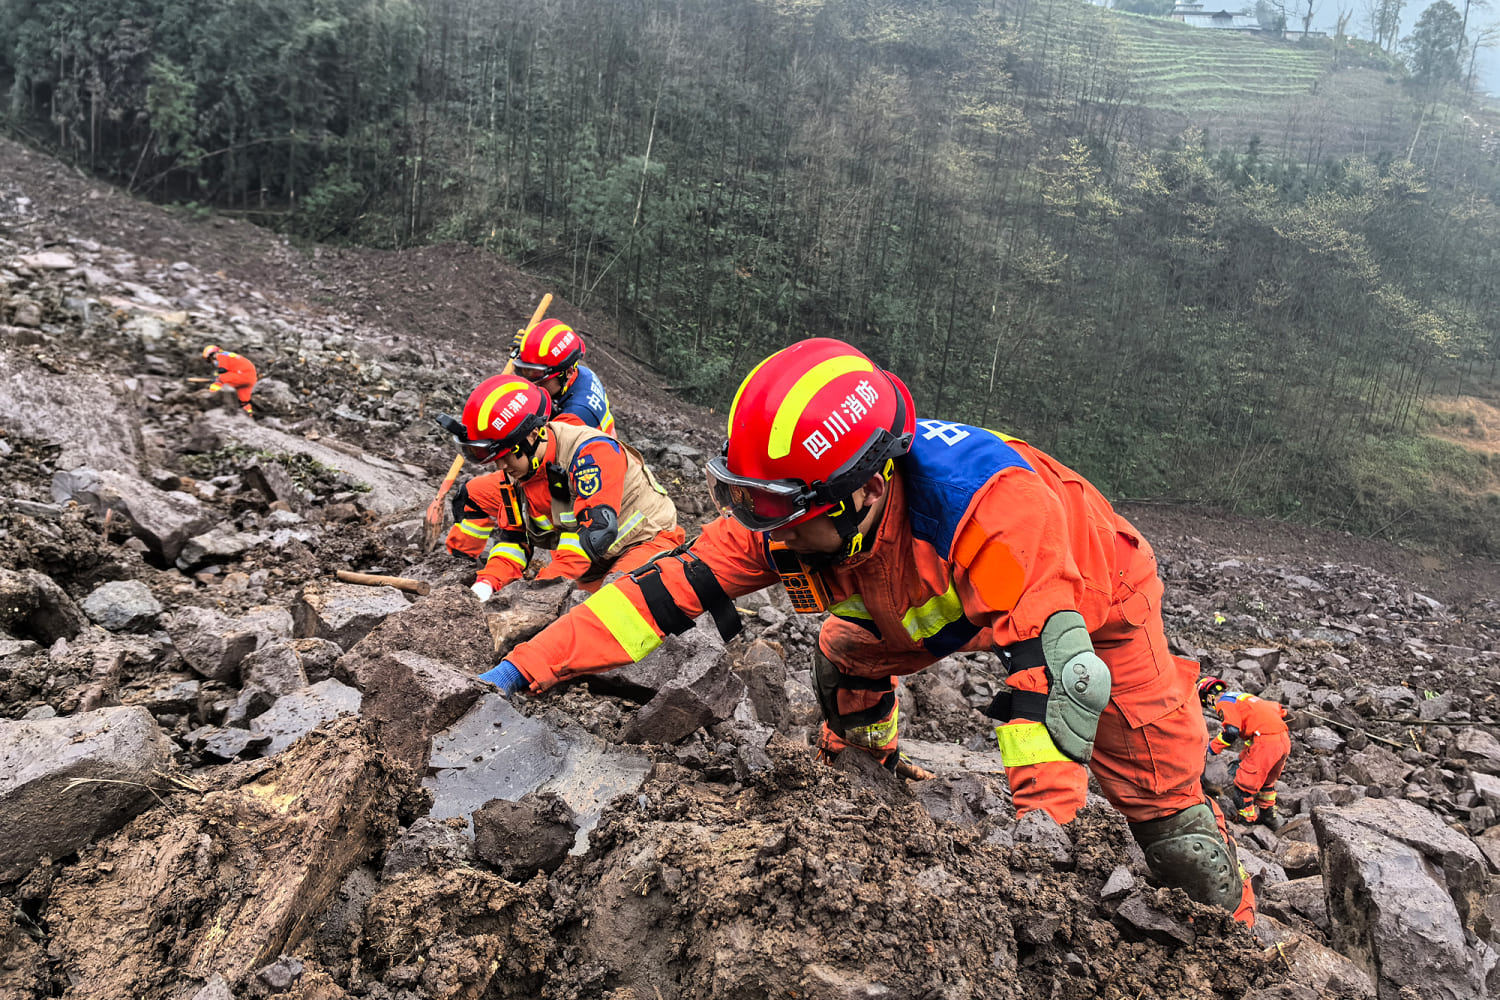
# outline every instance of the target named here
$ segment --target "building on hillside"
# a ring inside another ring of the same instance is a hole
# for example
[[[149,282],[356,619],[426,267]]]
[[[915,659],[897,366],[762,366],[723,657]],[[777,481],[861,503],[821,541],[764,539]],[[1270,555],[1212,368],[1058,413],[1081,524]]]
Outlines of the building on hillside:
[[[1253,33],[1258,33],[1262,31],[1259,21],[1254,15],[1227,10],[1207,11],[1202,3],[1178,3],[1170,14],[1171,18],[1193,26]]]

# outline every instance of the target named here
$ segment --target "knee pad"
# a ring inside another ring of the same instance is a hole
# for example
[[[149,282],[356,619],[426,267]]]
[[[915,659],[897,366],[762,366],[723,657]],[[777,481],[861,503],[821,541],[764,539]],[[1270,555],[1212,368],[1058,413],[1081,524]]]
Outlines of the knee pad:
[[[1202,803],[1160,819],[1130,824],[1131,832],[1142,849],[1151,872],[1165,884],[1181,888],[1194,900],[1233,911],[1239,905],[1243,891],[1243,880],[1235,851],[1220,833],[1212,810],[1208,804]]]

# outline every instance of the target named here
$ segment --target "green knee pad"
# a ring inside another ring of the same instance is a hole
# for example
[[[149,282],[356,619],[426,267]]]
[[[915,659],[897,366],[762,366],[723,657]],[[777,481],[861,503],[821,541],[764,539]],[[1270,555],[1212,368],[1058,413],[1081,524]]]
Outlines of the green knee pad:
[[[1234,911],[1240,903],[1243,890],[1240,868],[1234,849],[1220,834],[1212,809],[1204,802],[1162,819],[1130,824],[1131,832],[1143,850],[1151,873],[1168,885],[1182,888],[1194,900]]]

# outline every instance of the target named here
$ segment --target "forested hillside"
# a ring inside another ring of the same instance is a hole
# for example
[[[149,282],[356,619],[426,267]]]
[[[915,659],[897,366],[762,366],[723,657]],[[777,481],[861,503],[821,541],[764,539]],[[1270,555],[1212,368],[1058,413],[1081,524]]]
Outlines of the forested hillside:
[[[458,240],[485,246],[550,279],[574,305],[614,319],[626,341],[699,400],[722,403],[755,359],[808,331],[849,338],[909,378],[924,413],[1005,428],[1060,454],[1117,496],[1162,496],[1222,504],[1475,552],[1500,548],[1500,465],[1488,453],[1423,433],[1431,394],[1493,387],[1500,348],[1500,170],[1493,122],[1342,47],[1202,36],[1202,50],[1186,26],[1098,10],[1074,0],[992,0],[926,5],[859,0],[516,0],[274,0],[228,5],[172,0],[53,0],[0,7],[0,75],[10,86],[9,127],[140,194],[237,212],[313,239],[391,246]],[[1266,123],[1242,142],[1241,119]]]

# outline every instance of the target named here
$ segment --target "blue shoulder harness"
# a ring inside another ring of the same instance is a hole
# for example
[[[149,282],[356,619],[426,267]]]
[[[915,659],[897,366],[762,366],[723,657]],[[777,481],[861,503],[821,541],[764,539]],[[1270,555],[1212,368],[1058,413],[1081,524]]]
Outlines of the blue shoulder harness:
[[[976,492],[1000,470],[1014,466],[1031,471],[1029,463],[996,432],[973,426],[928,419],[917,421],[917,432],[911,451],[899,461],[907,486],[907,502],[914,534],[932,544],[944,558],[948,557],[958,524]]]

